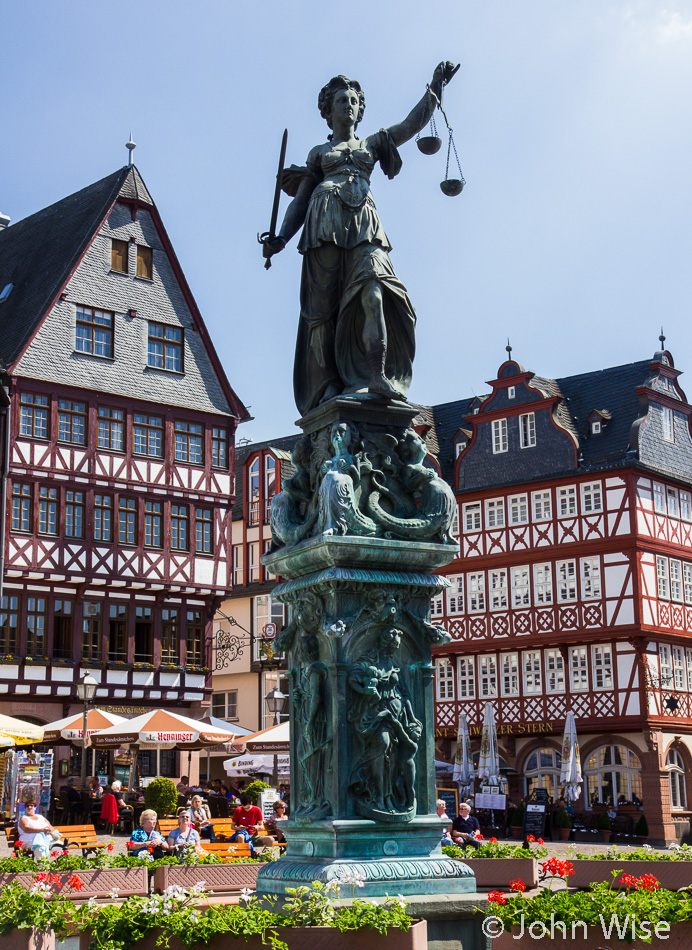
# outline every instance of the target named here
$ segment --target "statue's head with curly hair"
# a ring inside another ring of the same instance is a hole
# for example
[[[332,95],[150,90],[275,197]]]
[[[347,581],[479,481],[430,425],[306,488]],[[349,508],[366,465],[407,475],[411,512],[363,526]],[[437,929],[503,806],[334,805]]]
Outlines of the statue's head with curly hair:
[[[365,108],[365,96],[358,81],[348,79],[342,74],[331,79],[320,91],[318,98],[318,108],[322,117],[326,120],[331,129],[333,124],[331,120],[333,100],[336,93],[342,90],[352,90],[358,95],[359,107],[354,126],[354,132],[362,119]]]

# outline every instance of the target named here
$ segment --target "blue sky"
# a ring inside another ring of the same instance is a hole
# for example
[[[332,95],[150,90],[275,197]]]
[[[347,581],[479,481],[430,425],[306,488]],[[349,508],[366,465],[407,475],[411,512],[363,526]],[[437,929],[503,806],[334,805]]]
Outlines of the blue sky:
[[[444,154],[423,157],[412,142],[403,148],[403,172],[391,183],[376,169],[372,190],[390,240],[394,265],[418,312],[417,350],[411,399],[429,405],[483,392],[502,360],[508,334],[518,360],[541,375],[556,377],[645,358],[654,352],[662,323],[677,366],[692,373],[690,314],[692,89],[692,0],[664,3],[597,0],[504,0],[441,2],[370,0],[327,5],[298,0],[249,5],[218,0],[121,0],[120,4],[0,0],[5,85],[0,209],[15,221],[114,171],[127,161],[124,145],[132,129],[137,164],[155,200],[231,381],[256,418],[238,434],[258,441],[293,432],[292,361],[298,310],[300,259],[293,242],[265,272],[255,233],[267,230],[281,133],[289,127],[288,162],[300,163],[328,131],[316,108],[317,91],[335,73],[359,78],[366,95],[364,135],[400,120],[420,98],[438,60],[452,59],[463,64],[445,96],[467,184],[460,198],[443,196]]]

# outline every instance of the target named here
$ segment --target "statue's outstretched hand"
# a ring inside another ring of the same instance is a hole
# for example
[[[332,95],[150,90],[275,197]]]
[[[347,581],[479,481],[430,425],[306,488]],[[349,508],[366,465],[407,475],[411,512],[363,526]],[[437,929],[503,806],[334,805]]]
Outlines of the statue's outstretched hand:
[[[449,83],[459,68],[459,64],[455,66],[451,61],[442,61],[435,69],[431,85],[434,92],[439,96],[443,86]]]
[[[260,235],[260,242],[263,246],[263,256],[268,259],[270,258],[284,249],[286,245],[286,241],[281,237],[277,236],[271,238],[267,235]]]

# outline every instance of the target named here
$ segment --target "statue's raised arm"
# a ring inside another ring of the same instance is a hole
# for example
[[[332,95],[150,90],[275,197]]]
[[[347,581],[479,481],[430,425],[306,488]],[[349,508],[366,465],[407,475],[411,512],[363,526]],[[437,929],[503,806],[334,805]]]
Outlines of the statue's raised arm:
[[[433,114],[434,110],[442,101],[442,92],[445,85],[452,79],[459,67],[448,61],[443,61],[435,68],[432,80],[422,98],[403,121],[392,126],[387,129],[395,145],[399,146],[408,141],[420,132],[428,122]]]
[[[276,235],[264,241],[264,256],[271,259],[302,228],[298,249],[303,256],[299,324],[294,367],[294,392],[299,411],[304,415],[319,404],[341,394],[390,400],[404,400],[411,382],[416,315],[405,288],[395,273],[388,254],[392,247],[381,224],[370,189],[371,174],[378,161],[389,179],[398,173],[402,165],[397,147],[417,134],[429,120],[456,68],[451,62],[440,62],[422,99],[402,122],[361,140],[355,135],[365,110],[365,96],[359,83],[342,75],[334,77],[319,92],[318,109],[332,131],[325,142],[310,149],[305,166],[283,170],[283,189],[293,197]]]

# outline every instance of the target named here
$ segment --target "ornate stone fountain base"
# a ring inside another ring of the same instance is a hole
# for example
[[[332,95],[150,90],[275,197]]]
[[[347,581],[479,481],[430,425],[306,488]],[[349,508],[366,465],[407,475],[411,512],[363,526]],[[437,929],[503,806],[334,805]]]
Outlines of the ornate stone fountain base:
[[[448,642],[450,635],[430,621],[430,599],[445,590],[448,581],[430,572],[452,560],[458,549],[448,534],[452,512],[447,485],[422,463],[420,439],[409,426],[416,411],[406,404],[386,405],[341,397],[320,407],[300,422],[306,434],[292,456],[297,470],[273,505],[274,550],[262,559],[269,570],[283,579],[271,595],[289,606],[291,620],[274,642],[276,652],[288,651],[291,729],[291,818],[286,831],[288,849],[281,859],[260,869],[257,894],[283,895],[287,886],[334,879],[354,871],[365,881],[357,896],[474,893],[476,880],[469,868],[440,854],[442,824],[435,811],[433,670],[432,645]]]

